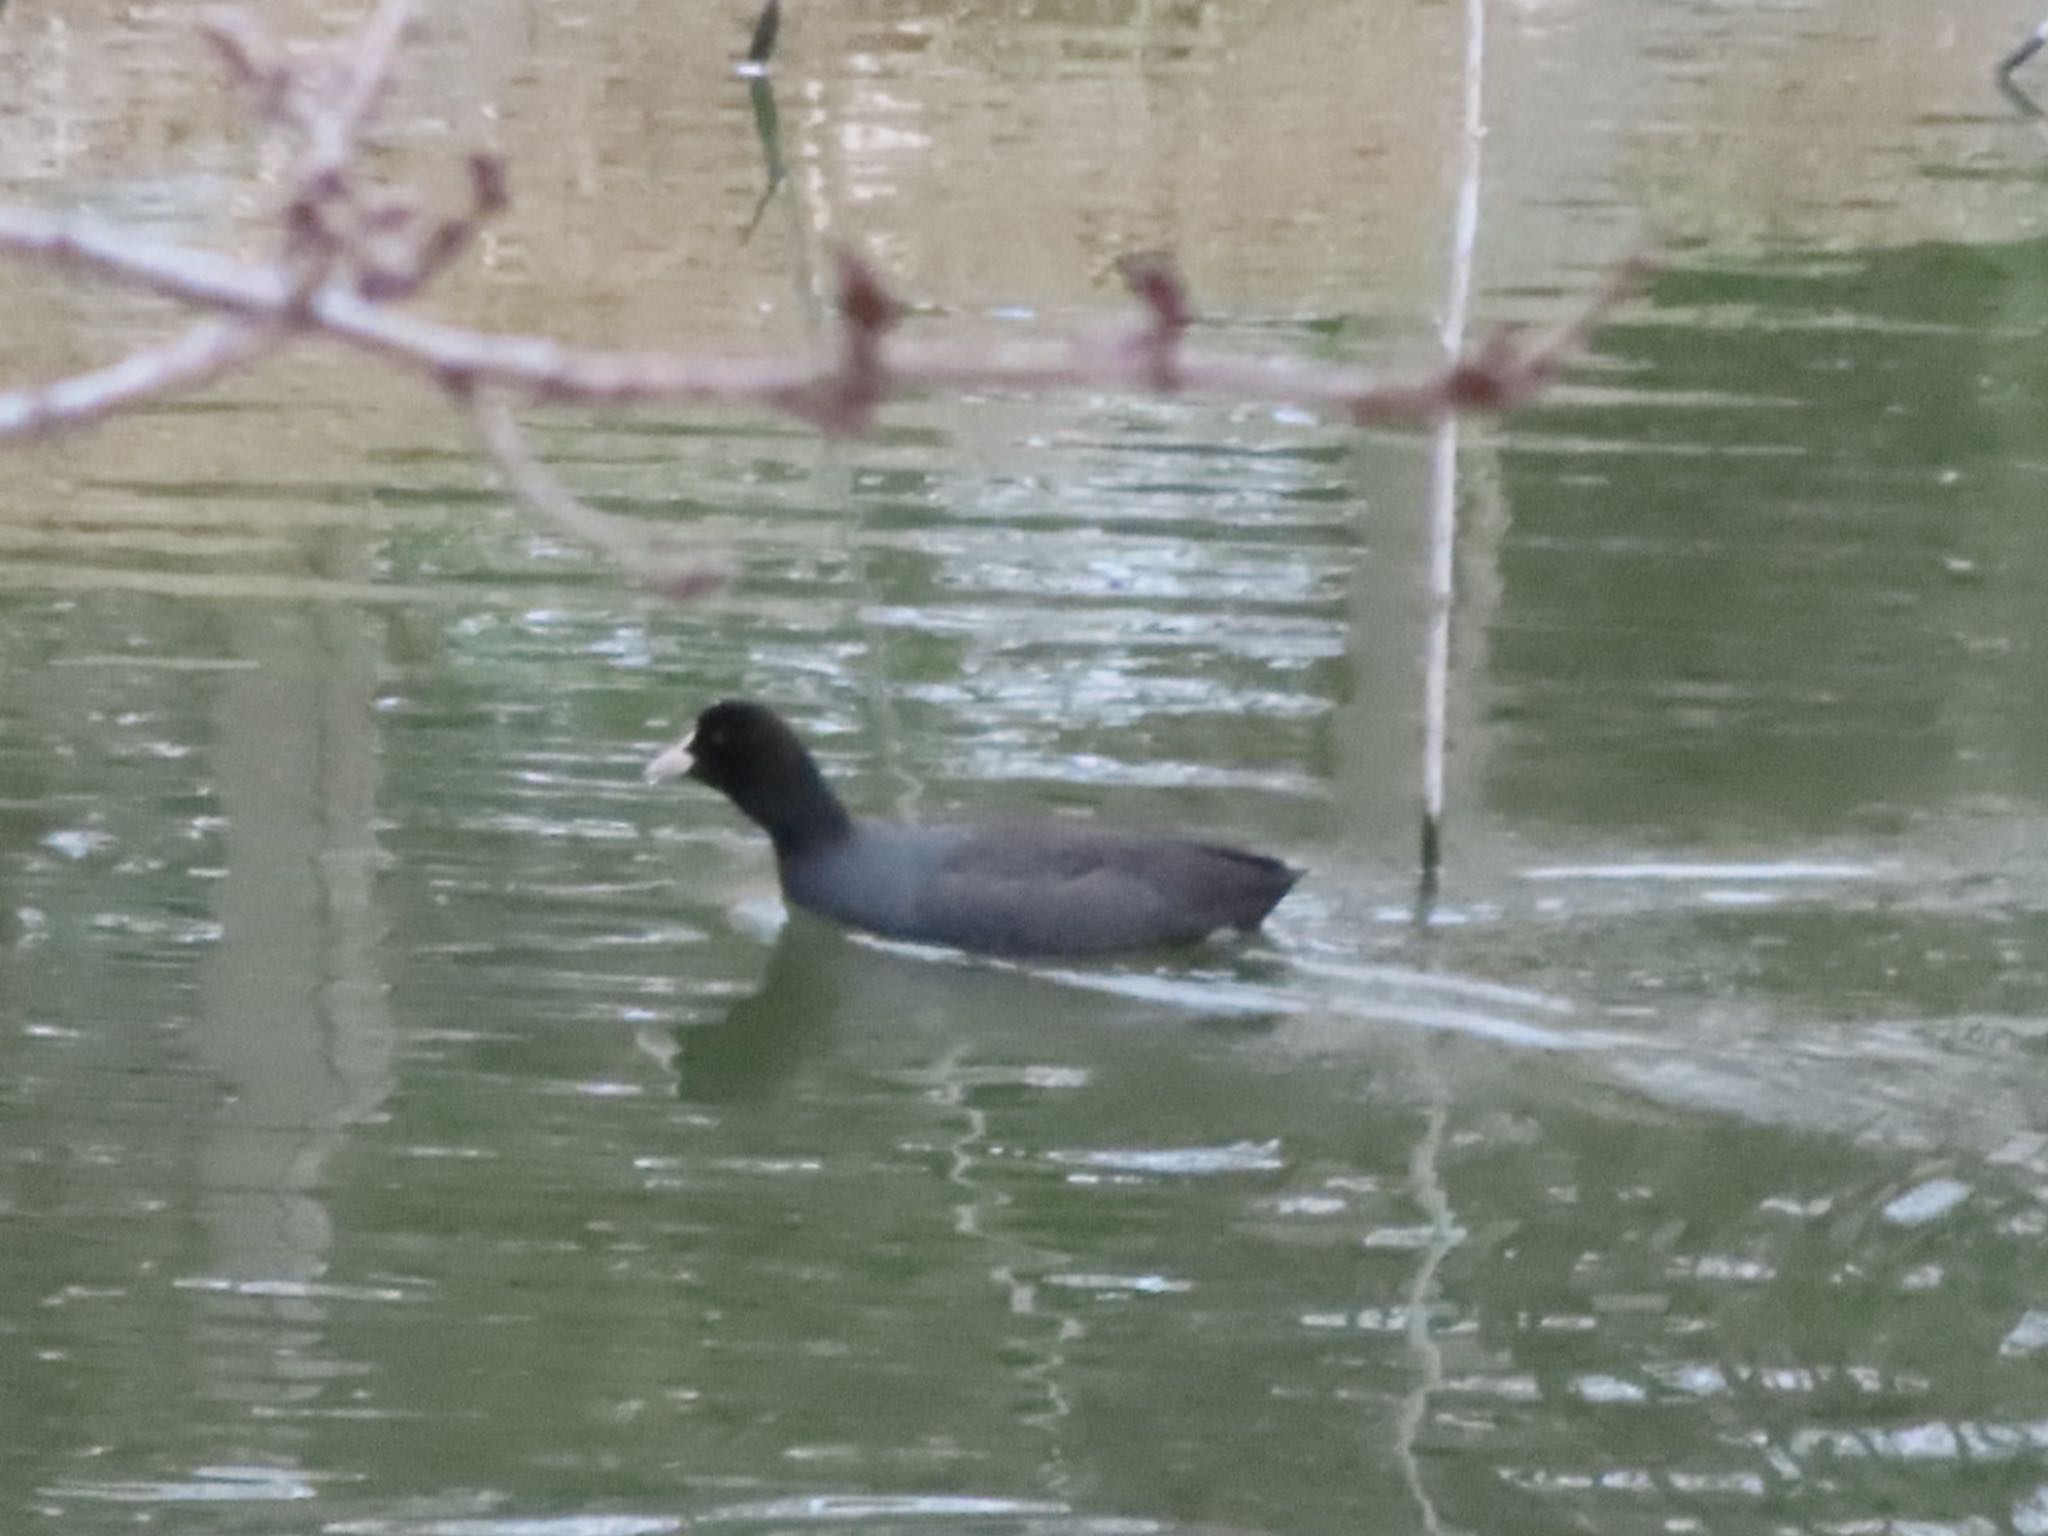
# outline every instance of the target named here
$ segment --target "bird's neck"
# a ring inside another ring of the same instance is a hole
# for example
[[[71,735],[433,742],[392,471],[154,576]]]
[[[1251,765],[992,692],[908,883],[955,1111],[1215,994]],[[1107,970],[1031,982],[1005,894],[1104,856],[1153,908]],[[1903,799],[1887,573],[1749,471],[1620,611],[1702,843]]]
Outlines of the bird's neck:
[[[795,782],[775,797],[776,805],[754,817],[766,831],[779,857],[787,857],[844,840],[853,831],[853,821],[813,760],[807,759],[790,769]]]

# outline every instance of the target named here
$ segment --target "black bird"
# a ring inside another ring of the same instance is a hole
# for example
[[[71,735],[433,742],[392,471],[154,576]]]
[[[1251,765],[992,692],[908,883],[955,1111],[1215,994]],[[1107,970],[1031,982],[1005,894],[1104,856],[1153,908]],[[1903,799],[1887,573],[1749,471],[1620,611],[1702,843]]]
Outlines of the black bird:
[[[1275,858],[1187,838],[1045,820],[920,825],[851,817],[791,728],[766,705],[730,699],[707,707],[688,736],[647,764],[649,783],[687,774],[724,794],[772,838],[784,898],[802,910],[887,937],[1004,956],[1080,956],[1192,943],[1223,927],[1254,930],[1293,886],[1300,873]]]

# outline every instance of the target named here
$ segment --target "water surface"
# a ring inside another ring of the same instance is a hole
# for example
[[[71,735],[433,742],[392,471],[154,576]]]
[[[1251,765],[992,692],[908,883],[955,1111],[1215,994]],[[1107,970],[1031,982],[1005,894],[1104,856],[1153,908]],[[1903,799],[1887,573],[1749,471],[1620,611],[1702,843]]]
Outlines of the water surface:
[[[540,450],[586,496],[724,554],[738,579],[702,605],[665,605],[500,501],[433,396],[324,355],[0,463],[0,1526],[51,1531],[605,1533],[711,1528],[1133,1533],[1178,1529],[2048,1530],[2048,733],[2042,729],[2041,134],[1988,90],[1988,64],[2039,18],[2010,7],[1641,7],[1587,0],[1494,13],[1481,313],[1554,318],[1654,228],[1671,257],[1546,405],[1466,437],[1448,880],[1434,923],[1413,922],[1422,448],[1265,406],[1084,396],[921,400],[849,444],[768,420],[673,414],[536,416]],[[1205,346],[1415,364],[1441,288],[1459,39],[1450,7],[792,7],[775,92],[789,177],[766,201],[754,105],[729,72],[750,16],[479,4],[435,8],[394,111],[393,168],[492,141],[511,158],[519,204],[441,312],[577,337],[769,351],[822,335],[824,252],[841,239],[872,251],[938,332],[1002,337],[1111,322],[1116,254],[1171,245],[1197,285]],[[781,920],[764,843],[709,793],[645,788],[638,767],[709,698],[738,692],[789,711],[858,806],[923,815],[1020,809],[1190,825],[1280,852],[1312,872],[1258,941],[1118,965],[1013,967],[873,945]],[[7,193],[228,244],[260,228],[230,109],[203,89],[188,7],[5,13],[22,116],[2,150]],[[162,309],[13,269],[10,369],[52,376],[161,330]]]

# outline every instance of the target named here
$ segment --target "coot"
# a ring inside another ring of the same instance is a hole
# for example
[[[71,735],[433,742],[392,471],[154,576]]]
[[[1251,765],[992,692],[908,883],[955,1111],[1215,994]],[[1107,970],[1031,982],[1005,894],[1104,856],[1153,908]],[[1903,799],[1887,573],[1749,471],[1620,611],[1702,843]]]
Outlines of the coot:
[[[649,762],[644,774],[651,783],[686,774],[722,792],[772,839],[784,897],[799,909],[888,937],[1004,956],[1078,956],[1192,943],[1223,927],[1254,930],[1292,887],[1299,872],[1271,857],[1170,835],[1114,831],[1055,820],[917,825],[851,817],[791,728],[766,705],[730,699],[706,708],[687,737]]]

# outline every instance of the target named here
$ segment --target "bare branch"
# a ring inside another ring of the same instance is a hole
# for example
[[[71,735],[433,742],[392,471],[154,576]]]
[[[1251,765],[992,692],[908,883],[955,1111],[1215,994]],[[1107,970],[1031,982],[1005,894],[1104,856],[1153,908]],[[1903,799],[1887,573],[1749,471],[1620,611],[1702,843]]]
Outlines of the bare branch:
[[[0,247],[89,270],[243,319],[314,332],[408,363],[442,380],[507,389],[541,400],[612,404],[681,402],[773,407],[832,432],[858,431],[885,398],[931,390],[1155,388],[1159,357],[1149,329],[1132,343],[1033,356],[930,346],[899,347],[884,355],[881,338],[900,310],[866,274],[848,288],[852,314],[842,364],[822,371],[798,362],[703,359],[668,353],[580,350],[540,337],[484,333],[399,313],[336,285],[299,298],[291,277],[278,269],[31,210],[0,208]],[[1635,286],[1640,268],[1631,265],[1569,326],[1538,346],[1522,348],[1508,332],[1496,336],[1475,355],[1416,384],[1391,384],[1367,370],[1260,358],[1185,357],[1172,370],[1181,391],[1329,408],[1359,424],[1419,426],[1447,412],[1507,410],[1542,392],[1596,324]]]
[[[274,346],[278,336],[231,321],[209,320],[198,323],[163,346],[135,351],[111,366],[46,385],[0,393],[0,439],[42,436],[94,424],[138,401],[199,385],[244,365]]]
[[[0,248],[170,298],[215,318],[104,370],[0,395],[0,437],[20,437],[88,424],[139,400],[214,378],[285,342],[310,335],[345,344],[424,375],[467,405],[487,448],[518,492],[557,525],[640,570],[649,583],[676,594],[704,590],[715,574],[574,499],[532,457],[499,395],[539,402],[712,404],[785,412],[833,435],[863,432],[886,401],[916,392],[1117,389],[1293,403],[1358,423],[1419,427],[1456,413],[1510,409],[1546,389],[1595,324],[1634,289],[1641,266],[1626,268],[1571,326],[1531,347],[1506,332],[1419,382],[1391,383],[1366,370],[1256,357],[1198,357],[1185,348],[1194,313],[1184,282],[1164,254],[1133,255],[1121,265],[1143,314],[1109,336],[1048,347],[936,346],[897,337],[906,309],[858,257],[840,257],[841,346],[834,362],[722,360],[667,352],[580,349],[541,336],[493,335],[404,313],[393,306],[438,276],[508,202],[504,166],[489,154],[470,157],[468,206],[433,221],[411,190],[371,188],[358,178],[359,145],[384,103],[411,12],[411,0],[380,0],[361,31],[341,43],[296,51],[277,44],[247,12],[213,12],[204,31],[261,119],[292,144],[278,258],[259,264],[31,209],[0,207]]]
[[[354,43],[346,91],[327,124],[345,160],[357,136],[375,120],[395,66],[397,53],[410,19],[411,0],[381,0],[376,11]]]
[[[636,524],[596,510],[569,493],[530,452],[523,433],[502,398],[472,395],[468,403],[482,445],[519,498],[570,536],[610,557],[645,587],[675,600],[688,600],[717,589],[730,578],[720,566],[684,557],[673,539],[647,533]]]

